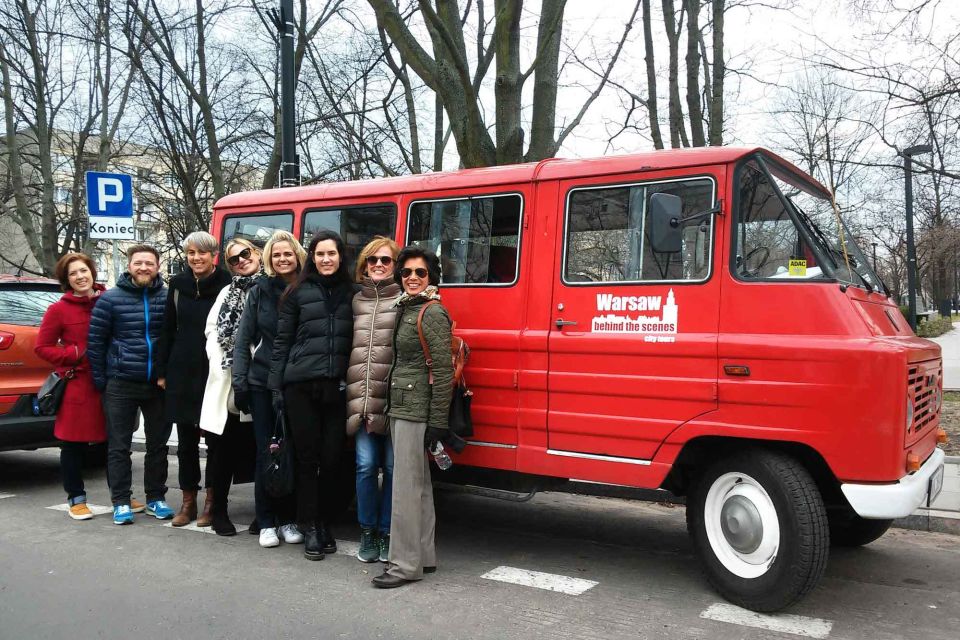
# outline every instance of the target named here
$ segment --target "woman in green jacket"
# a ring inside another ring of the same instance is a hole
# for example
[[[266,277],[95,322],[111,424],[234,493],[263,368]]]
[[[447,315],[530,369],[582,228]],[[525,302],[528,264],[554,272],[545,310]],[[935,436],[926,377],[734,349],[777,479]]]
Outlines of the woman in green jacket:
[[[390,541],[387,566],[383,574],[373,579],[373,584],[380,588],[399,587],[437,569],[434,543],[435,517],[430,473],[425,446],[443,440],[447,432],[447,424],[452,391],[453,370],[450,356],[451,324],[447,310],[439,303],[428,305],[421,322],[424,337],[433,360],[432,367],[428,367],[416,324],[421,309],[431,301],[439,301],[440,264],[437,255],[414,246],[403,248],[398,257],[395,277],[404,290],[397,303],[399,312],[394,337],[394,357],[389,380],[389,399],[388,412],[394,456]]]

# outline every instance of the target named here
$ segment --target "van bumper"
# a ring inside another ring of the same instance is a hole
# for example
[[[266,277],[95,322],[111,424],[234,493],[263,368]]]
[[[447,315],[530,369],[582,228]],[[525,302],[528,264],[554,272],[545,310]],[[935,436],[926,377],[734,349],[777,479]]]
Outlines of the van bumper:
[[[930,487],[930,481],[936,474],[940,474],[941,485],[945,455],[942,449],[936,448],[918,471],[902,478],[895,484],[861,484],[845,483],[841,485],[842,492],[856,513],[863,518],[874,519],[895,519],[909,516],[919,507],[925,505]]]

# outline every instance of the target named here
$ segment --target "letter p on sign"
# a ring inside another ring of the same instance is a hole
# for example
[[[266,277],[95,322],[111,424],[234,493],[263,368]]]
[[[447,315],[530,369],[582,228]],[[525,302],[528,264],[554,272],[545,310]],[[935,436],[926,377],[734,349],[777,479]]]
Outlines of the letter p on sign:
[[[106,212],[108,203],[118,203],[123,201],[124,197],[122,181],[118,178],[112,177],[100,176],[96,178],[97,188],[97,192],[98,212],[102,214]]]

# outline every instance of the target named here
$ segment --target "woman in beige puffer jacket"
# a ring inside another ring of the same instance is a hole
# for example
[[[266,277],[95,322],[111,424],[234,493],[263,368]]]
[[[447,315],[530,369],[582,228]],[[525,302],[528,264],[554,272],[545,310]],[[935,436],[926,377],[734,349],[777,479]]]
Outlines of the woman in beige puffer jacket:
[[[393,460],[393,452],[390,438],[387,434],[388,419],[385,414],[388,394],[388,377],[393,358],[392,340],[398,311],[395,304],[402,291],[393,276],[399,247],[393,240],[379,235],[365,246],[358,257],[355,279],[362,287],[353,299],[354,329],[352,348],[346,377],[347,387],[347,434],[356,437],[356,486],[358,519],[361,527],[360,547],[357,556],[361,562],[387,561],[389,546]],[[378,481],[378,471],[383,468],[382,489]]]

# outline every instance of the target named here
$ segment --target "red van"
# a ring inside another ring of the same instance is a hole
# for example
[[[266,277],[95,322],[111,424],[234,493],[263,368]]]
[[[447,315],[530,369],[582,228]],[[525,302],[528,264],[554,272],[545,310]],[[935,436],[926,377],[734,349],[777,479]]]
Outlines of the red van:
[[[569,479],[670,491],[686,498],[688,527],[709,581],[731,602],[759,611],[781,610],[812,590],[824,572],[830,544],[863,545],[881,536],[893,521],[935,497],[942,483],[943,451],[937,448],[943,376],[939,346],[915,336],[837,212],[825,187],[777,155],[757,148],[705,148],[579,160],[553,159],[531,164],[233,194],[216,203],[212,230],[222,243],[237,235],[264,242],[275,229],[288,229],[306,242],[320,227],[339,231],[347,245],[349,262],[373,235],[382,234],[435,251],[443,263],[442,295],[473,353],[466,374],[474,394],[475,437],[455,460],[460,480],[517,490],[558,489]]]

